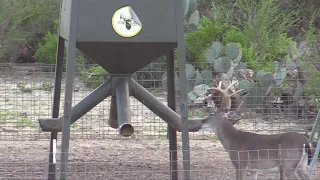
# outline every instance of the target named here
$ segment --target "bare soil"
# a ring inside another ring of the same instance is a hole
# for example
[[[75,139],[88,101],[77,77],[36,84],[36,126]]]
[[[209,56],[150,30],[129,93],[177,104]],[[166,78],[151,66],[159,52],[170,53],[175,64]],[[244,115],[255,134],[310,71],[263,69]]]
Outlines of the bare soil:
[[[117,180],[130,179],[143,180],[157,179],[161,180],[170,179],[170,167],[168,142],[165,140],[123,140],[106,140],[101,141],[77,140],[70,142],[68,174],[69,179],[104,180]],[[0,148],[0,156],[1,160],[0,167],[0,179],[47,179],[49,143],[45,141],[27,142],[14,142],[2,141]],[[235,173],[234,168],[231,164],[228,156],[219,143],[206,140],[197,141],[193,139],[190,143],[191,161],[191,176],[192,180],[231,180],[235,179]],[[280,178],[278,174],[273,173],[271,174],[259,174],[259,180],[275,180]],[[182,166],[182,157],[180,149],[178,152],[178,174],[181,180],[183,175]],[[320,162],[313,170],[313,180],[320,177]],[[60,143],[57,152],[57,168],[60,168],[59,160],[60,158]],[[182,148],[180,142],[178,149]]]

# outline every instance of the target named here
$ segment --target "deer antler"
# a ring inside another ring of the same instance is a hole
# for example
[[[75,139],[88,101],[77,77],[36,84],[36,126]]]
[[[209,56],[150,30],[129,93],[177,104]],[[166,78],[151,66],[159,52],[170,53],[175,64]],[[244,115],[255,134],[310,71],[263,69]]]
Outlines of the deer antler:
[[[221,109],[224,111],[228,111],[229,110],[231,106],[231,102],[230,98],[236,94],[244,90],[242,89],[241,89],[237,91],[230,94],[228,94],[228,90],[236,83],[239,81],[235,81],[232,83],[225,89],[224,90],[222,89],[221,88],[222,81],[219,81],[219,83],[218,87],[212,87],[207,90],[212,90],[220,92],[222,95]]]

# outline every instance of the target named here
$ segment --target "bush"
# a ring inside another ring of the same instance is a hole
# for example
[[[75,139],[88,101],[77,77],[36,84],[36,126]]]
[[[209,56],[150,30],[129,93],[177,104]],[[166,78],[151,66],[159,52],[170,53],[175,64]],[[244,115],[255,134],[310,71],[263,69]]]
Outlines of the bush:
[[[107,71],[104,69],[99,65],[89,65],[89,67],[84,67],[86,66],[81,67],[80,74],[80,80],[85,83],[85,86],[91,88],[95,88],[97,87],[107,79],[109,78],[107,75]]]
[[[188,33],[185,38],[186,40],[187,55],[188,57],[187,58],[189,62],[195,62],[199,63],[203,65],[205,62],[204,55],[205,51],[212,43],[217,37],[227,26],[213,23],[210,19],[206,17],[202,17],[197,31]]]
[[[51,32],[47,32],[47,34],[42,38],[40,44],[39,42],[38,47],[34,56],[34,58],[38,61],[42,63],[46,63],[53,64],[56,62],[56,54],[58,38],[57,34],[52,34]]]

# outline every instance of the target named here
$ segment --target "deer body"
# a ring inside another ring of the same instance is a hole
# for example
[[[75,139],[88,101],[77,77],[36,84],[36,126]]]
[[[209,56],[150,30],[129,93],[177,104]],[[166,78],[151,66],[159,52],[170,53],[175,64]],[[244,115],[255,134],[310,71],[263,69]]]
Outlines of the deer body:
[[[215,132],[224,148],[224,149],[228,151],[232,163],[236,170],[236,180],[243,180],[246,171],[250,171],[252,180],[256,180],[259,172],[265,172],[269,173],[274,172],[280,172],[280,160],[281,158],[283,172],[286,178],[292,180],[296,180],[303,179],[308,180],[310,179],[307,173],[307,166],[310,164],[312,156],[311,145],[308,140],[304,135],[294,132],[290,132],[279,134],[267,135],[257,134],[249,132],[240,131],[235,128],[228,119],[228,113],[225,112],[231,107],[229,106],[219,108],[221,109],[216,113],[211,115],[202,121],[202,130],[209,130]],[[224,91],[220,89],[221,83],[220,83],[218,88],[210,88],[219,91]],[[226,95],[224,99],[227,99],[226,92],[231,85],[222,94]],[[222,104],[229,104],[226,102],[222,102]],[[280,144],[281,149],[278,148]],[[280,154],[280,149],[281,151],[281,157]]]

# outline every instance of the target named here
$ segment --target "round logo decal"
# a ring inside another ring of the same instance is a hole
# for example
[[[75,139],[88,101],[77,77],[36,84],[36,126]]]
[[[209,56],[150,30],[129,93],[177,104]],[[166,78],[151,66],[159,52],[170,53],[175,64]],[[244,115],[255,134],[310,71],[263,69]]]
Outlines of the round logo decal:
[[[140,30],[141,32],[143,26],[138,17],[131,7],[129,6],[125,6],[115,11],[112,18],[112,26],[115,32],[120,36],[128,38],[133,37],[140,33]]]

